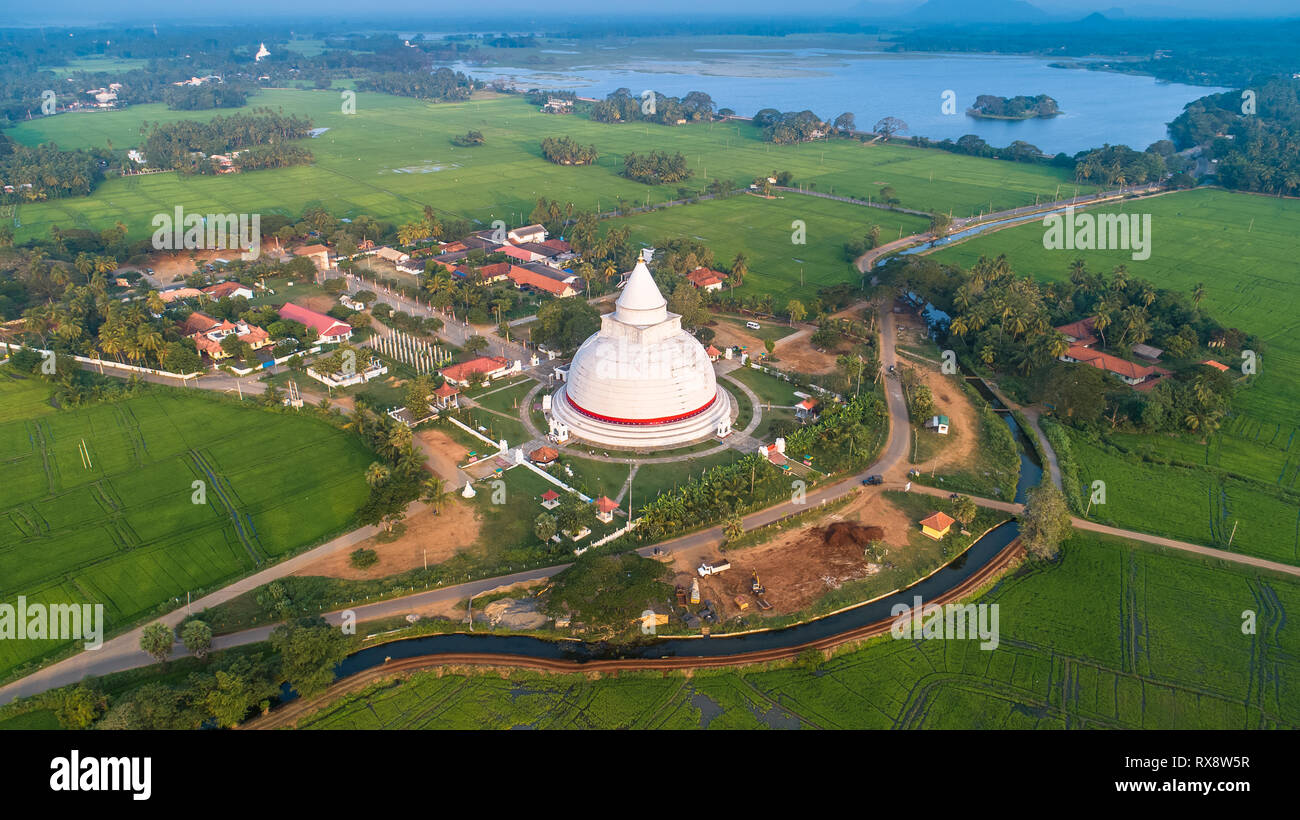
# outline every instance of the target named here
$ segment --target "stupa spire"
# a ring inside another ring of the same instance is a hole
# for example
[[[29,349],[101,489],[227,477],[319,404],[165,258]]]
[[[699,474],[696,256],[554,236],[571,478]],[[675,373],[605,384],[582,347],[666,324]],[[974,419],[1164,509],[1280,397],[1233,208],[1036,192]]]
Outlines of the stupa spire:
[[[649,271],[642,252],[616,303],[615,318],[624,323],[636,325],[652,325],[668,320],[667,303]]]

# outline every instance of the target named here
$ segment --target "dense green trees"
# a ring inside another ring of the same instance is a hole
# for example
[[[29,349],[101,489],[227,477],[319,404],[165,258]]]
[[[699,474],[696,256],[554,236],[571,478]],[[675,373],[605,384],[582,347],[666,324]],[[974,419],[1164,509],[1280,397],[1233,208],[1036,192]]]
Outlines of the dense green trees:
[[[565,165],[582,165],[594,163],[599,156],[595,145],[581,145],[570,137],[565,136],[558,138],[546,137],[541,142],[541,149],[544,157],[553,163]]]
[[[1047,94],[1029,96],[1022,95],[1011,97],[1001,97],[993,95],[979,95],[972,106],[966,110],[970,116],[1012,119],[1027,119],[1035,117],[1050,117],[1061,113],[1057,101]]]
[[[622,173],[626,178],[652,185],[679,182],[689,178],[692,174],[683,155],[679,152],[671,154],[652,149],[648,154],[643,155],[628,151],[624,158],[624,169]]]

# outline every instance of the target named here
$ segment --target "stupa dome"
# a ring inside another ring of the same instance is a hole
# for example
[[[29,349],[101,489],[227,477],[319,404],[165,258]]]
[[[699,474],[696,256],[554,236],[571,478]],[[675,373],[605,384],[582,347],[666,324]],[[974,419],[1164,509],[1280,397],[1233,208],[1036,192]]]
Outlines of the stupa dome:
[[[727,393],[718,388],[712,364],[703,345],[681,326],[681,317],[668,311],[666,302],[643,260],[639,260],[615,303],[615,311],[602,317],[602,327],[579,347],[569,367],[566,381],[553,396],[551,413],[579,439],[608,446],[640,449],[674,447],[716,435],[720,421],[730,417],[730,401]]]

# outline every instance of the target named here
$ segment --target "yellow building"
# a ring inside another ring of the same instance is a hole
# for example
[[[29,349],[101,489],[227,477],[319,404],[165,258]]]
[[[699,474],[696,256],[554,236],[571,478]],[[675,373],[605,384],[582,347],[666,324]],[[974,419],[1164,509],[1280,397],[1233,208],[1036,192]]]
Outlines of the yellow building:
[[[936,540],[944,538],[956,520],[940,511],[936,511],[928,517],[920,521],[923,534]]]

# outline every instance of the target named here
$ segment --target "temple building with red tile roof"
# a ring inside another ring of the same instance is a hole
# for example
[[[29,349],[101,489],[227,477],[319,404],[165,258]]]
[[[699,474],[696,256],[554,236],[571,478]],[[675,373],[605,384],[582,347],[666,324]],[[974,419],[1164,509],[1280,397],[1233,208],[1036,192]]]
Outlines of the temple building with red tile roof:
[[[326,315],[292,303],[286,303],[280,307],[278,313],[281,318],[298,322],[317,331],[319,341],[327,343],[340,343],[350,338],[352,333],[352,327],[346,323]]]

